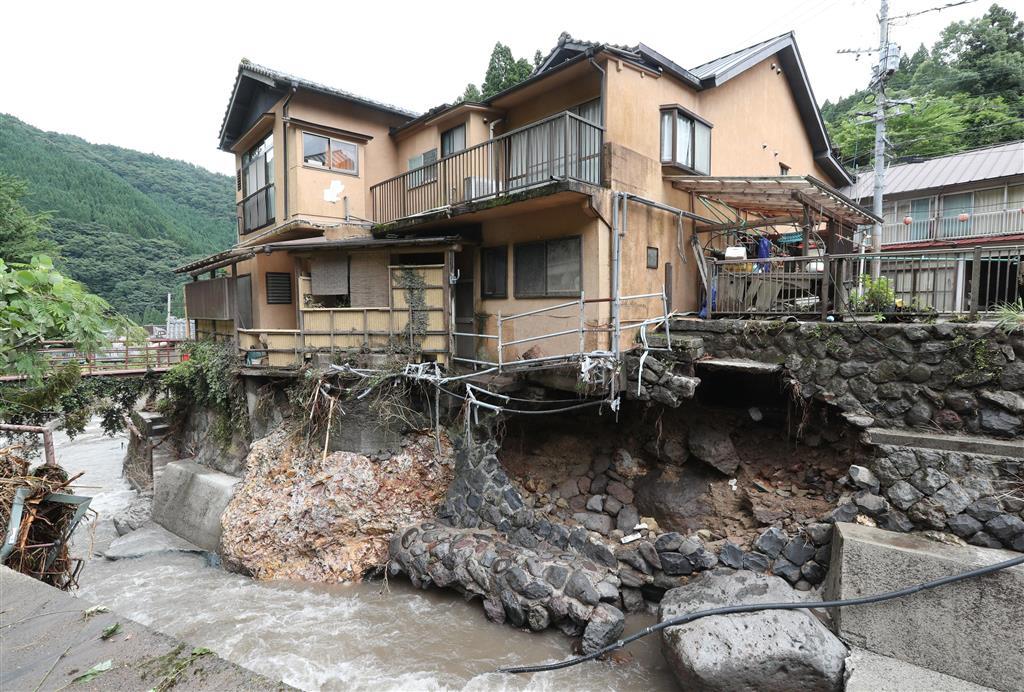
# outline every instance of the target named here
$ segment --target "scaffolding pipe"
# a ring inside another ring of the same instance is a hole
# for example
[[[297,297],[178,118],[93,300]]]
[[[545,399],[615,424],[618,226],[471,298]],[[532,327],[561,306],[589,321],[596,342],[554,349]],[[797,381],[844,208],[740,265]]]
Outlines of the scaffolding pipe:
[[[43,426],[23,425],[0,423],[0,431],[19,433],[32,433],[41,434],[43,437],[44,457],[46,466],[57,466],[52,431],[47,427]]]

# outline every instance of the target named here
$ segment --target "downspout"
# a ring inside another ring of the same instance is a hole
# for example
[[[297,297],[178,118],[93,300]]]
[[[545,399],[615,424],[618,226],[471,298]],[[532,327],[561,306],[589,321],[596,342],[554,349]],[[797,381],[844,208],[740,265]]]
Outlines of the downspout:
[[[282,221],[289,219],[289,196],[288,187],[289,171],[288,148],[288,130],[289,124],[288,107],[291,100],[297,91],[297,83],[293,81],[291,84],[291,90],[282,107],[283,119],[282,117],[283,148],[284,178],[283,182],[284,194],[284,217]]]
[[[601,112],[601,126],[606,128],[606,70],[599,65],[592,56],[589,59],[590,64],[601,74],[600,96]]]

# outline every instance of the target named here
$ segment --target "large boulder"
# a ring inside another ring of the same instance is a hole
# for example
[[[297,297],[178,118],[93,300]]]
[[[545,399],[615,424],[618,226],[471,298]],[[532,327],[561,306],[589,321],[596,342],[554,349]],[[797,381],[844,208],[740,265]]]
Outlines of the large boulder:
[[[731,476],[739,466],[740,460],[728,431],[723,429],[707,426],[696,426],[690,432],[688,442],[689,451],[697,458],[721,472]]]
[[[842,687],[846,647],[819,620],[806,610],[776,610],[702,618],[686,624],[667,628],[662,631],[662,650],[683,689],[716,690],[734,692],[839,691]],[[659,618],[662,622],[691,612],[738,604],[799,601],[799,595],[781,578],[746,571],[717,570],[703,573],[685,585],[667,591],[660,605]]]

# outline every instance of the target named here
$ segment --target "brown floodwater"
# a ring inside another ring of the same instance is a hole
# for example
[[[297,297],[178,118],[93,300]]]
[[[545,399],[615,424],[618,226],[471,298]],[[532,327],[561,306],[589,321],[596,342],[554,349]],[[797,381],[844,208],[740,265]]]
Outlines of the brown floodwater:
[[[572,655],[570,639],[553,630],[535,634],[487,621],[479,602],[466,603],[455,591],[417,590],[406,581],[337,585],[290,582],[257,582],[210,565],[201,555],[165,553],[129,560],[90,559],[80,577],[80,596],[195,646],[208,647],[226,659],[304,690],[676,690],[673,678],[659,652],[660,638],[655,634],[629,646],[632,659],[624,663],[591,662],[560,671],[518,676],[497,674],[497,667],[559,660]],[[75,441],[59,440],[58,459],[70,472],[84,471],[81,494],[93,494],[101,517],[95,528],[99,542],[109,531],[109,515],[132,500],[134,493],[120,477],[124,440],[103,438],[93,426]],[[654,622],[653,616],[634,616],[628,620],[627,634]]]

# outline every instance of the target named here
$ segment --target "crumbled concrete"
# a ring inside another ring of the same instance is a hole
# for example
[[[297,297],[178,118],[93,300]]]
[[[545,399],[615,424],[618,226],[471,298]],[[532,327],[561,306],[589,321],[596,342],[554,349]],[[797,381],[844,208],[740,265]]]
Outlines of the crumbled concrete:
[[[1024,690],[1022,670],[1024,599],[1024,564],[981,577],[869,606],[837,609],[832,614],[839,635],[849,643],[978,684],[1005,690]],[[919,536],[894,533],[856,524],[835,524],[831,567],[825,590],[825,599],[847,599],[890,591],[1017,557],[1020,553],[941,543]]]
[[[150,522],[136,530],[115,539],[103,553],[107,559],[114,560],[136,558],[166,552],[182,552],[201,553],[203,549],[170,532],[157,524]]]

